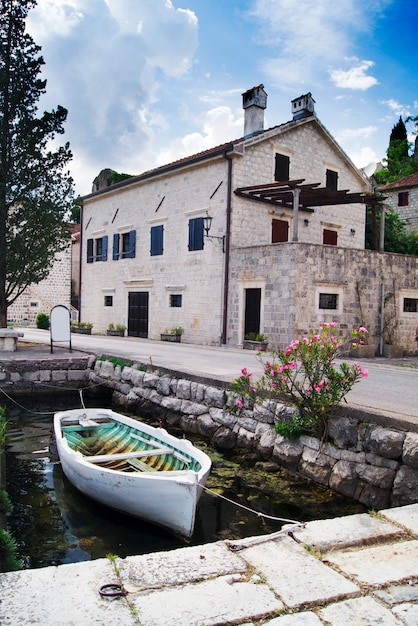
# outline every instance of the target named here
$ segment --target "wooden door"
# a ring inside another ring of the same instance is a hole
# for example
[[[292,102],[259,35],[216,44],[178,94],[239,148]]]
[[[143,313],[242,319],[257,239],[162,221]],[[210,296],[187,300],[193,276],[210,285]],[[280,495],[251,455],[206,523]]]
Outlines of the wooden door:
[[[149,301],[149,292],[129,292],[128,311],[128,336],[147,338],[148,336]]]
[[[250,333],[260,334],[260,317],[261,295],[261,288],[251,288],[245,290],[245,307],[244,330],[244,336]]]

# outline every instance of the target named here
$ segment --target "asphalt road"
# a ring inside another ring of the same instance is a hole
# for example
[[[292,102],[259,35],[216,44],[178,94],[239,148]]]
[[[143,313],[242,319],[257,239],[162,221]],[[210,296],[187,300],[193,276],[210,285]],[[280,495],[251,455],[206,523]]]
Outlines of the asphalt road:
[[[99,355],[104,354],[117,356],[155,366],[229,382],[240,374],[241,368],[245,367],[256,376],[262,372],[262,367],[255,353],[237,348],[199,346],[188,344],[172,343],[129,337],[122,338],[97,335],[82,335],[72,334],[72,349]],[[368,369],[368,376],[357,383],[346,397],[350,406],[369,411],[382,411],[393,416],[415,418],[411,421],[418,422],[418,357],[406,357],[401,359],[389,360],[384,358],[366,359],[361,360],[362,367]],[[24,334],[23,341],[50,345],[50,332],[32,328],[19,328]],[[69,344],[62,343],[53,345],[65,349]]]

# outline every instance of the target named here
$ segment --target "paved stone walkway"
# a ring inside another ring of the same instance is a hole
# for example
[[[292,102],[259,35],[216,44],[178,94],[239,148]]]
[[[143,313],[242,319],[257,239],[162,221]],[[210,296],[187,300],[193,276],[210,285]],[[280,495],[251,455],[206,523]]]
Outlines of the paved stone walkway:
[[[418,625],[418,503],[408,506],[385,510],[377,514],[361,514],[329,520],[314,521],[274,538],[270,536],[241,540],[230,544],[224,542],[114,560],[105,559],[0,575],[0,625],[23,626],[29,624],[48,626],[132,626],[220,626],[224,625],[267,626],[412,626]],[[99,589],[110,582],[120,585],[129,593],[120,597],[101,597]]]

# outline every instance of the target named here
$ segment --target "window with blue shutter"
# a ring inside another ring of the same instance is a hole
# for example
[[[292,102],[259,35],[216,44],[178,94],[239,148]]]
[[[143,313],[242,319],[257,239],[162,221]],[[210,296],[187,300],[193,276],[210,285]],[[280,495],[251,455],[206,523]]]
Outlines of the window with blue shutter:
[[[200,250],[204,249],[204,233],[203,216],[198,218],[190,219],[189,222],[189,238],[188,247],[189,251]]]
[[[91,239],[87,239],[87,263],[93,263],[94,259],[94,241],[91,237]]]
[[[99,258],[96,260],[107,261],[108,249],[108,236],[103,236],[102,239],[102,249],[101,258]]]
[[[113,254],[112,256],[113,260],[118,260],[119,258],[119,251],[120,237],[118,233],[115,233],[113,236]]]
[[[151,246],[150,251],[151,256],[163,255],[163,237],[164,227],[165,226],[161,225],[151,227],[150,232],[150,242]]]

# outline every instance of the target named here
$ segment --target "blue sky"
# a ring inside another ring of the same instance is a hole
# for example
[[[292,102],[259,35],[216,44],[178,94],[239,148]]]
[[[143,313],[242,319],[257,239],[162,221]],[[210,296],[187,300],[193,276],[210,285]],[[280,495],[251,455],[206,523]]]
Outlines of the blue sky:
[[[61,104],[69,110],[64,139],[70,142],[74,157],[71,169],[78,194],[90,193],[93,179],[104,168],[136,174],[239,137],[243,134],[242,93],[253,86],[263,84],[268,95],[265,128],[289,121],[291,117],[290,100],[310,91],[316,102],[315,113],[358,167],[384,158],[392,128],[401,116],[418,115],[418,47],[417,42],[418,0],[200,0],[38,0],[38,6],[30,12],[26,27],[41,47],[45,62],[43,74],[47,81],[47,94],[41,99],[40,108],[49,109]]]

